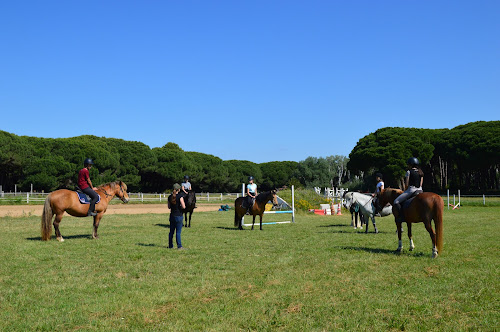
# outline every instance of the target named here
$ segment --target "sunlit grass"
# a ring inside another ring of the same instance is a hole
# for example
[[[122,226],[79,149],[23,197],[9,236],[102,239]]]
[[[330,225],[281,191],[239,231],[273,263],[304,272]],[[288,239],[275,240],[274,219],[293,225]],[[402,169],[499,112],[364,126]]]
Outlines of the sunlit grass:
[[[422,224],[414,225],[415,251],[397,255],[392,252],[398,246],[392,217],[376,219],[380,234],[367,234],[351,229],[349,216],[320,216],[298,213],[296,224],[264,225],[264,231],[233,230],[233,212],[194,213],[192,229],[183,228],[182,239],[188,250],[167,249],[168,215],[106,215],[101,223],[99,240],[90,240],[92,220],[64,217],[60,227],[66,242],[40,242],[39,217],[1,218],[0,283],[0,330],[218,330],[363,330],[383,331],[388,330],[493,330],[499,326],[499,265],[498,254],[499,208],[470,207],[445,212],[444,250],[437,259],[431,259],[431,241]],[[266,215],[267,221],[288,216]],[[406,237],[403,244],[408,248]]]

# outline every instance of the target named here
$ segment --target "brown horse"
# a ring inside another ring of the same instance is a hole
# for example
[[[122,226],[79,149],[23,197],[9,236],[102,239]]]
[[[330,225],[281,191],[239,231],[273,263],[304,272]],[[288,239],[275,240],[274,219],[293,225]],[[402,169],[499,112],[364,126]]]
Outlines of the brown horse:
[[[276,189],[271,191],[260,193],[255,199],[254,205],[250,209],[250,213],[253,217],[252,228],[253,231],[256,216],[259,215],[260,219],[260,230],[262,230],[262,217],[265,210],[265,206],[268,201],[272,202],[274,207],[278,204],[276,195],[277,191]],[[248,197],[240,197],[235,200],[235,213],[234,226],[239,228],[240,230],[243,229],[242,222],[243,216],[247,213],[247,208],[242,207],[243,201]]]
[[[42,241],[50,240],[52,231],[52,218],[55,213],[55,218],[53,222],[56,237],[58,241],[63,242],[64,240],[59,230],[59,224],[65,212],[76,217],[86,217],[90,205],[80,203],[76,191],[61,189],[50,193],[45,201],[44,207],[41,220],[41,227]],[[125,203],[129,201],[126,184],[121,181],[117,181],[99,186],[96,191],[99,195],[101,199],[99,203],[94,207],[97,214],[94,218],[92,238],[98,239],[97,230],[101,218],[106,211],[109,203],[116,195]]]
[[[442,198],[437,194],[429,192],[425,192],[417,195],[413,200],[408,207],[403,210],[405,220],[407,224],[408,234],[410,241],[410,252],[414,249],[412,237],[412,223],[423,222],[430,235],[433,244],[432,257],[434,258],[438,256],[438,252],[441,252],[443,248],[443,213],[444,203]],[[378,194],[380,206],[384,206],[389,202],[392,206],[395,199],[403,192],[399,189],[387,188]],[[402,252],[401,227],[401,221],[396,220],[399,241],[398,252]],[[393,213],[397,220],[398,212],[393,205]],[[432,228],[431,220],[434,220],[436,231]]]

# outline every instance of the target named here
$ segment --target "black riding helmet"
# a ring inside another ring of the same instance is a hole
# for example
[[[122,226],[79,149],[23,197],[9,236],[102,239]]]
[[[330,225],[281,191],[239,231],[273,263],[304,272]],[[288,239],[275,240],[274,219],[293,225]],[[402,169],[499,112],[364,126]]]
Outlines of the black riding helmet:
[[[254,180],[254,177],[253,176],[249,176],[248,179],[248,181]]]
[[[93,159],[87,158],[84,160],[84,167],[86,167],[88,165],[94,165],[93,161],[91,160]]]
[[[419,165],[419,161],[416,157],[412,157],[407,160],[407,164],[411,166],[417,166]]]
[[[184,178],[184,180],[190,180],[190,177],[187,175],[185,175]]]
[[[383,177],[382,173],[377,173],[376,172],[375,177],[380,177],[378,178],[383,179]]]

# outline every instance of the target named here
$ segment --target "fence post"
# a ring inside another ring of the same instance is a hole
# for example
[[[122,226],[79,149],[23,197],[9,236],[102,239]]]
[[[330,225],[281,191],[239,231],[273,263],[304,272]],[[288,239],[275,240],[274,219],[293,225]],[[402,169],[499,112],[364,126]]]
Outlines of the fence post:
[[[160,192],[159,198],[160,204],[162,199],[162,195]]]
[[[141,202],[143,202],[143,193],[141,193]]]
[[[207,203],[209,200],[209,192],[207,192]]]
[[[221,194],[221,203],[223,200],[223,194],[221,192],[220,196]]]
[[[29,193],[27,192],[26,196],[27,194],[27,202],[29,205]]]
[[[485,194],[483,194],[483,205],[485,205]]]
[[[449,193],[449,189],[447,189],[447,201],[448,211],[450,208],[449,204],[450,202]]]

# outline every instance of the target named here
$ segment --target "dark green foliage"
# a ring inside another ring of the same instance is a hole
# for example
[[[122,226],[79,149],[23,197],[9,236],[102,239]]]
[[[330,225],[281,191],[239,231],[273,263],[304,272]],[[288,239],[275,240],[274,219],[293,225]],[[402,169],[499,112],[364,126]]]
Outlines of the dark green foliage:
[[[446,129],[439,129],[435,130],[410,128],[383,128],[360,139],[350,154],[348,166],[349,170],[364,177],[366,183],[373,184],[367,189],[373,191],[375,184],[373,173],[378,172],[383,172],[386,185],[400,188],[406,167],[406,160],[413,155],[420,160],[422,168],[425,174],[424,181],[424,190],[442,191],[448,189],[461,189],[470,191],[478,191],[499,190],[500,142],[500,121],[492,121],[488,122],[480,121],[456,127],[450,130]]]

